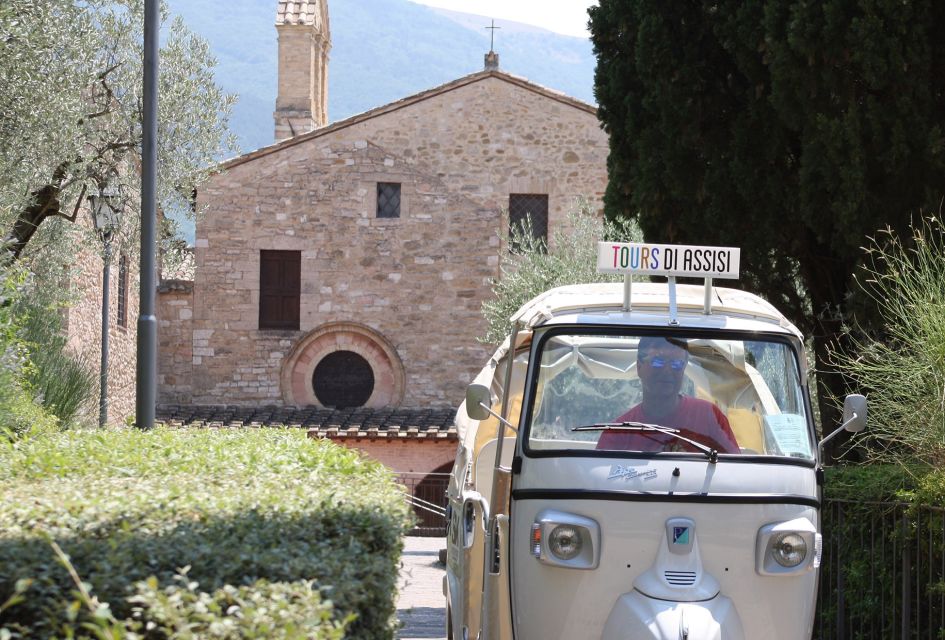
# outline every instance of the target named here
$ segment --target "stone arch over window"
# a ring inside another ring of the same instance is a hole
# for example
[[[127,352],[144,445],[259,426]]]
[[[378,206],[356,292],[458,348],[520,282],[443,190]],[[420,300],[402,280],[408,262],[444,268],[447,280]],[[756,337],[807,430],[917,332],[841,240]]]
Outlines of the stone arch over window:
[[[350,359],[369,364],[373,386],[367,399],[361,406],[372,408],[398,406],[403,400],[405,389],[405,375],[402,363],[393,345],[379,333],[366,326],[348,322],[337,322],[323,325],[303,336],[292,349],[284,361],[280,378],[283,401],[288,405],[299,406],[313,405],[325,406],[316,395],[314,376],[316,369],[322,364],[322,369],[331,368],[333,362],[345,359],[338,356],[346,356]],[[320,392],[325,395],[324,386],[320,386]]]

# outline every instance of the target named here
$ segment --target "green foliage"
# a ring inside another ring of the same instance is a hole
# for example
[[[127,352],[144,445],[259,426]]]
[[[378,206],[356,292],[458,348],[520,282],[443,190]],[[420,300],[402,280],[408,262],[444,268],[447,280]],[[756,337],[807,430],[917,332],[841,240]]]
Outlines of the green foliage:
[[[211,593],[199,591],[197,583],[189,579],[184,570],[172,584],[161,589],[156,579],[151,578],[136,585],[136,595],[132,596],[134,628],[148,638],[173,638],[183,640],[240,640],[244,639],[305,640],[342,640],[346,626],[354,619],[354,615],[335,621],[332,603],[323,600],[313,581],[271,583],[263,579],[241,587],[227,585]]]
[[[827,489],[824,497],[833,500],[843,500],[853,502],[906,502],[914,499],[916,490],[930,470],[923,466],[906,467],[894,464],[878,465],[836,466],[825,468]]]
[[[134,168],[142,154],[143,0],[103,0],[52,2],[7,0],[0,5],[0,225],[8,228],[8,248],[18,256],[45,220],[52,218],[73,219],[87,194],[98,193],[105,183],[123,195],[119,236],[132,245],[139,226],[136,199],[140,191],[140,176]],[[162,10],[164,25],[160,60],[157,200],[163,210],[187,210],[192,189],[204,179],[209,166],[221,153],[234,149],[227,132],[227,119],[235,98],[222,92],[213,81],[214,61],[205,42],[190,33],[180,19],[167,22],[167,11]]]
[[[60,310],[67,302],[60,299],[62,295],[58,289],[39,285],[34,277],[27,295],[20,296],[12,310],[21,325],[20,337],[27,350],[30,365],[25,372],[25,379],[40,405],[50,414],[56,417],[61,427],[73,426],[84,417],[97,393],[98,381],[94,366],[83,357],[72,353],[66,348],[67,341],[63,331]]]
[[[869,393],[869,430],[863,434],[869,444],[867,452],[882,460],[939,464],[945,461],[945,229],[939,220],[930,217],[904,239],[888,228],[871,241],[867,249],[867,263],[862,271],[860,281],[864,291],[872,298],[882,317],[882,328],[867,337],[857,334],[851,337],[851,349],[834,354],[834,361],[850,378],[856,387]]]
[[[501,277],[492,283],[492,298],[482,303],[483,314],[487,322],[487,330],[482,342],[500,344],[509,334],[511,316],[525,303],[545,290],[562,285],[622,280],[622,276],[597,273],[597,242],[607,240],[628,242],[641,240],[641,235],[636,225],[628,221],[606,222],[584,202],[579,202],[576,210],[569,213],[564,225],[556,225],[552,232],[550,252],[546,247],[544,241],[533,236],[528,217],[521,226],[511,228],[507,245],[516,249],[502,256],[500,266]]]
[[[69,431],[27,441],[0,451],[0,489],[6,502],[0,518],[0,603],[16,593],[17,580],[32,579],[22,602],[0,613],[0,626],[28,628],[39,638],[69,622],[63,617],[74,599],[71,578],[50,553],[47,538],[57,541],[89,589],[122,621],[132,620],[135,608],[144,607],[165,624],[186,618],[189,624],[201,623],[202,602],[242,599],[248,607],[259,607],[264,601],[239,588],[272,583],[272,597],[285,597],[287,621],[298,620],[303,608],[292,605],[303,582],[313,580],[322,599],[332,603],[331,624],[345,624],[351,614],[357,617],[346,627],[353,638],[391,638],[399,555],[410,512],[385,468],[350,451],[291,430],[174,431],[158,429],[148,434],[136,431]],[[178,569],[189,565],[187,579],[200,585],[181,590]],[[150,584],[147,602],[135,598],[135,584]],[[261,610],[256,613],[260,625],[268,624]]]
[[[826,631],[820,636],[826,640],[835,637],[862,639],[900,637],[904,585],[908,584],[912,603],[921,603],[921,614],[911,615],[911,628],[905,637],[940,637],[939,623],[945,613],[941,600],[942,578],[941,568],[945,566],[945,539],[941,536],[945,523],[945,472],[928,466],[876,465],[827,468],[821,526],[824,537],[824,554],[822,563],[817,627]],[[840,617],[844,621],[845,635],[835,635],[831,633]],[[846,597],[840,599],[841,588]]]
[[[945,4],[931,0],[904,3],[894,0],[804,2],[800,0],[670,2],[604,0],[590,9],[592,38],[599,61],[594,82],[601,120],[611,137],[610,179],[604,205],[609,218],[637,218],[648,240],[741,246],[741,279],[786,313],[805,333],[814,334],[818,369],[829,373],[827,345],[838,336],[855,303],[853,276],[865,237],[888,225],[899,232],[907,227],[911,213],[939,203],[945,183],[945,96],[940,87],[945,61],[940,35],[945,26]],[[819,375],[822,409],[828,409],[826,389],[841,389],[837,376]]]
[[[34,393],[29,382],[29,377],[34,370],[29,359],[29,349],[22,336],[22,318],[17,312],[17,305],[25,296],[26,273],[18,268],[0,269],[0,443],[37,435],[57,428],[57,419],[46,412],[34,399]]]
[[[1,371],[0,376],[0,445],[7,441],[14,441],[38,436],[54,430],[58,427],[56,418],[47,413],[33,398],[22,379],[18,378],[7,371]]]
[[[90,15],[71,2],[56,3],[10,0],[0,4],[0,114],[0,177],[0,209],[6,221],[13,210],[21,206],[34,186],[62,159],[80,155],[85,127],[78,115],[87,112],[88,106],[83,93],[91,84],[88,70],[96,65],[93,24]]]

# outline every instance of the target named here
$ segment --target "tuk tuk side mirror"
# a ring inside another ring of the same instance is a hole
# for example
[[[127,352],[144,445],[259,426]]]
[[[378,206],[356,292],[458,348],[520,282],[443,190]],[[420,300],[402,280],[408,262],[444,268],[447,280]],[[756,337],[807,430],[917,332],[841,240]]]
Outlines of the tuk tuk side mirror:
[[[857,433],[862,431],[866,426],[867,414],[867,400],[863,395],[857,394],[848,394],[844,400],[843,421],[839,427],[820,441],[818,447],[822,458],[824,445],[841,432],[845,430],[852,433]]]
[[[487,407],[491,407],[492,399],[490,389],[485,385],[474,383],[468,386],[466,392],[466,412],[470,419],[477,420],[484,420],[488,418],[491,413]]]
[[[867,400],[863,395],[857,394],[850,394],[845,397],[843,412],[843,428],[852,433],[859,433],[865,429],[867,420]]]

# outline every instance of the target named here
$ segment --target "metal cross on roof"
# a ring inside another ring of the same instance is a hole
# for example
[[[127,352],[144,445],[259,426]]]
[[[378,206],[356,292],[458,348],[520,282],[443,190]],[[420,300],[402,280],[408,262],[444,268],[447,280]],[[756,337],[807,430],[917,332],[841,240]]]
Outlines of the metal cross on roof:
[[[491,30],[490,48],[490,52],[493,52],[494,46],[494,31],[502,27],[496,27],[493,19],[491,22],[491,26],[484,28]]]

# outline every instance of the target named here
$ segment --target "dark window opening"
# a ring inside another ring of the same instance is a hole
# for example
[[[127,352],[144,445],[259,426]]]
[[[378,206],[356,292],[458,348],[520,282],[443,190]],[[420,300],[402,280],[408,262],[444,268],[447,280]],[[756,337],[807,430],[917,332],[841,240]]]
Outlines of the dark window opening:
[[[259,329],[299,330],[300,306],[301,251],[263,250],[260,253],[260,278]]]
[[[129,262],[126,255],[122,254],[119,257],[118,271],[117,304],[117,322],[120,327],[127,328],[128,324],[128,268]]]
[[[351,351],[340,350],[331,353],[323,358],[315,368],[312,382],[315,396],[322,405],[336,408],[359,407],[367,403],[373,393],[375,380],[372,368],[365,358]]]
[[[389,183],[377,182],[377,207],[376,214],[378,218],[400,218],[401,193],[401,183]]]
[[[521,230],[524,225],[530,225],[531,235],[534,239],[543,241],[543,245],[547,249],[548,231],[548,194],[509,194],[509,226],[511,239],[513,229]],[[518,250],[518,243],[512,242],[509,249],[513,251]]]

